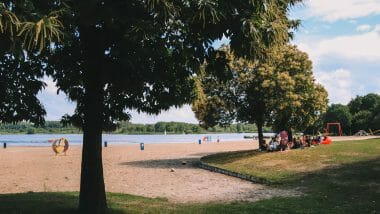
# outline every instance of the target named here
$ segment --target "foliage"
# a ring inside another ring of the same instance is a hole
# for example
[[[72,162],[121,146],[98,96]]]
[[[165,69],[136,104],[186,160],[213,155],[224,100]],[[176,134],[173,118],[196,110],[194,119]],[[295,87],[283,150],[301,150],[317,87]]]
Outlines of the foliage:
[[[38,93],[45,85],[40,79],[43,75],[41,63],[36,63],[36,60],[31,58],[28,62],[17,58],[10,54],[5,54],[0,56],[0,122],[5,123],[17,122],[20,121],[27,120],[37,125],[43,124],[44,120],[44,116],[46,113],[42,105],[39,101],[36,96]]]
[[[193,94],[194,76],[203,62],[214,62],[218,66],[223,63],[215,60],[216,51],[212,47],[213,42],[225,36],[231,39],[231,48],[239,56],[261,57],[266,47],[287,41],[292,29],[299,22],[287,19],[288,8],[301,0],[251,1],[168,1],[164,0],[128,1],[99,1],[95,0],[79,1],[68,0],[48,1],[32,1],[24,0],[21,5],[27,5],[26,9],[34,8],[40,16],[66,7],[58,21],[50,21],[36,22],[35,26],[26,24],[22,32],[29,36],[40,33],[55,36],[59,33],[46,25],[64,28],[65,39],[56,44],[49,44],[50,48],[54,47],[52,51],[43,53],[38,57],[44,60],[45,70],[55,81],[59,90],[67,94],[69,98],[77,103],[75,114],[64,116],[65,123],[71,123],[83,129],[83,143],[80,204],[81,211],[99,213],[106,211],[106,200],[102,166],[101,145],[101,132],[116,130],[118,121],[128,120],[130,116],[126,110],[134,109],[140,112],[156,114],[171,107],[191,102]],[[40,36],[35,36],[33,42],[26,40],[27,44],[38,44]],[[13,1],[7,1],[9,6],[14,6]],[[20,14],[29,10],[19,10]]]
[[[380,95],[371,93],[363,96],[358,96],[354,98],[346,105],[338,104],[329,106],[327,110],[328,114],[322,114],[316,123],[315,123],[307,129],[307,133],[315,133],[319,131],[322,132],[324,131],[327,122],[339,122],[342,124],[344,133],[347,134],[354,134],[360,130],[364,130],[368,132],[371,128],[371,130],[375,131],[380,129]],[[337,130],[333,131],[333,132],[337,133]]]
[[[350,111],[353,116],[352,121],[352,132],[356,132],[360,130],[367,130],[371,129],[375,131],[380,129],[380,125],[379,121],[380,115],[380,95],[371,93],[364,96],[358,96],[350,101],[348,105]]]
[[[341,124],[343,131],[346,135],[349,135],[352,122],[352,116],[349,110],[348,106],[347,106],[340,104],[332,104],[328,109],[325,116],[325,121],[326,123],[333,122],[338,122]],[[338,133],[338,130],[334,131],[329,131],[331,132]]]
[[[373,116],[372,112],[365,110],[363,110],[356,113],[352,116],[352,120],[351,129],[354,134],[360,130],[368,130],[370,129]]]
[[[41,80],[44,74],[43,71],[44,65],[41,60],[36,56],[47,46],[45,41],[52,42],[58,40],[61,34],[61,26],[56,13],[47,14],[37,12],[33,6],[33,2],[28,0],[16,1],[9,0],[0,2],[0,102],[0,122],[11,123],[9,122],[29,121],[37,125],[42,125],[44,122],[45,110],[37,98],[37,93],[46,86]],[[26,45],[25,41],[31,41]],[[38,46],[38,51],[34,48]],[[29,50],[26,53],[25,49]]]
[[[109,133],[118,134],[161,134],[165,133],[165,129],[167,134],[191,134],[214,133],[253,133],[257,132],[256,126],[252,124],[232,124],[228,126],[223,127],[217,126],[211,128],[205,129],[201,128],[198,124],[194,124],[178,122],[158,122],[155,124],[134,124],[130,122],[123,121],[119,123],[118,128],[114,131]],[[81,130],[75,127],[70,125],[66,126],[62,125],[59,121],[46,121],[43,126],[37,127],[33,127],[33,124],[24,122],[16,123],[0,123],[0,134],[23,134],[28,133],[29,130],[33,130],[34,133],[47,134],[80,134],[83,132]],[[265,132],[272,132],[269,128],[265,127]]]
[[[192,109],[196,117],[199,121],[200,126],[206,129],[216,126],[216,125],[227,126],[232,123],[235,117],[234,110],[234,103],[230,101],[233,99],[234,95],[230,90],[231,88],[231,81],[228,81],[228,77],[225,79],[218,78],[213,75],[206,75],[205,66],[202,66],[202,71],[195,79],[195,88],[196,100],[195,98],[192,105]],[[227,53],[220,52],[219,55],[224,54],[229,54]]]
[[[276,94],[274,102],[275,107],[270,118],[275,131],[287,130],[289,131],[294,130],[303,132],[308,126],[315,123],[318,119],[327,109],[327,92],[322,85],[315,82],[312,69],[312,63],[308,58],[307,53],[298,50],[296,46],[285,46],[279,53],[280,57],[276,58],[277,65],[275,73],[279,76],[276,79],[277,82],[275,88]]]
[[[372,93],[370,93],[364,96],[358,96],[350,101],[348,104],[351,114],[355,115],[354,114],[364,110],[372,112],[376,111],[376,109],[380,104],[380,95]]]
[[[49,59],[49,73],[58,83],[58,87],[79,104],[73,116],[66,115],[64,119],[79,126],[83,126],[85,88],[88,78],[86,71],[96,69],[92,77],[102,77],[98,84],[104,88],[99,97],[106,104],[102,116],[103,130],[109,131],[116,128],[115,121],[127,120],[130,116],[124,111],[131,108],[150,113],[157,113],[168,108],[173,105],[179,105],[190,102],[193,85],[192,75],[199,70],[199,65],[205,60],[213,61],[216,53],[211,46],[213,41],[220,38],[224,35],[230,37],[232,48],[240,55],[258,55],[262,52],[261,48],[275,42],[287,40],[289,27],[296,25],[295,21],[287,20],[286,13],[288,4],[294,5],[297,1],[264,2],[259,1],[241,2],[219,2],[210,3],[206,1],[194,2],[178,2],[174,3],[165,1],[115,2],[99,5],[95,2],[90,4],[82,3],[67,2],[75,16],[65,16],[62,22],[68,34],[64,42],[55,47],[55,51]],[[94,63],[93,68],[88,67],[90,61]],[[98,14],[94,18],[89,14]],[[88,57],[96,57],[96,60]]]
[[[42,125],[38,127],[34,127],[34,125],[30,123],[25,122],[13,123],[1,123],[0,126],[0,133],[3,134],[25,134],[29,132],[29,130],[34,130],[30,132],[41,134],[77,134],[81,133],[80,130],[72,126],[64,126],[58,121],[44,121],[46,122]]]
[[[63,35],[62,30],[63,26],[59,19],[61,14],[67,9],[64,3],[56,1],[46,1],[42,4],[28,0],[22,0],[18,1],[12,0],[7,0],[0,3],[0,35],[2,39],[2,51],[6,50],[11,52],[19,57],[23,57],[22,54],[23,49],[27,49],[29,52],[41,52],[53,42],[60,42]],[[41,5],[45,5],[45,7],[41,7]]]
[[[275,131],[288,130],[294,129],[298,131],[303,131],[309,126],[317,121],[321,114],[326,111],[327,103],[327,93],[323,87],[315,82],[312,71],[312,63],[308,58],[307,54],[300,51],[294,46],[288,45],[284,46],[279,46],[268,51],[266,59],[258,60],[250,60],[243,58],[236,57],[229,47],[224,46],[220,49],[219,58],[228,62],[228,66],[216,68],[211,65],[206,65],[206,69],[222,69],[218,73],[225,74],[220,78],[211,72],[207,74],[203,73],[198,77],[197,90],[198,97],[193,104],[193,110],[200,123],[207,126],[212,126],[216,124],[221,124],[225,121],[231,122],[235,119],[242,122],[254,123],[258,126],[259,136],[262,142],[262,132],[261,128],[266,124],[272,125]]]

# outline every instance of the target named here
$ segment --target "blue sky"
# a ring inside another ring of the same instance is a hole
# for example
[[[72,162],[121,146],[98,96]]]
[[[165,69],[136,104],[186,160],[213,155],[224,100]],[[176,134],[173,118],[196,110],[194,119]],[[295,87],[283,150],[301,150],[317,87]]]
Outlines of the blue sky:
[[[297,45],[300,49],[308,53],[314,65],[314,74],[317,81],[324,85],[329,93],[329,97],[330,103],[339,103],[346,104],[353,98],[358,95],[364,95],[370,93],[376,93],[380,94],[380,0],[307,0],[302,4],[298,5],[291,9],[289,15],[294,18],[302,20],[302,24],[296,33],[292,43]],[[64,94],[57,95],[55,85],[50,79],[46,79],[48,86],[39,96],[47,111],[47,120],[59,120],[63,114],[73,112],[75,104],[68,101]],[[132,122],[137,123],[154,123],[160,121],[179,121],[184,122],[197,123],[189,105],[178,109],[173,108],[156,116],[141,114],[132,111]]]

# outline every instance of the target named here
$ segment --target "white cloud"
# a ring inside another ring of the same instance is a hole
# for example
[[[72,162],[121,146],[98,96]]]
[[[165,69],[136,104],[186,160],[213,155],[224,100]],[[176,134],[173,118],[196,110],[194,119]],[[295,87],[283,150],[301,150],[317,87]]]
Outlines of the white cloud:
[[[172,107],[167,111],[160,113],[162,114],[156,115],[150,115],[143,113],[138,114],[136,111],[132,111],[132,117],[131,122],[134,123],[140,123],[144,124],[151,123],[155,123],[160,121],[169,122],[174,121],[178,121],[190,123],[198,123],[197,119],[196,119],[194,114],[191,109],[191,105],[184,105],[183,107],[179,108]]]
[[[363,25],[361,25],[356,28],[357,31],[360,32],[366,32],[370,30],[371,28],[371,26],[367,24]]]
[[[316,72],[315,76],[316,76],[317,81],[323,85],[328,92],[329,93],[329,97],[330,103],[339,103],[346,104],[354,97],[353,88],[353,80],[351,72],[349,70],[343,69],[341,69],[343,68],[328,72]]]
[[[56,92],[51,92],[48,90],[47,90],[40,92],[38,95],[39,100],[41,101],[44,106],[47,113],[46,118],[46,120],[60,120],[63,115],[66,114],[72,114],[74,111],[75,107],[75,103],[68,101],[68,100],[65,94],[61,93],[57,96]]]
[[[309,17],[318,17],[326,21],[331,22],[342,20],[348,20],[367,16],[376,14],[380,14],[380,0],[332,0],[334,1],[328,0],[309,0],[305,2],[307,8],[304,14]]]
[[[380,60],[380,25],[377,25],[372,31],[364,33],[357,35],[343,36],[339,36],[334,38],[324,39],[317,41],[312,41],[300,42],[297,44],[300,49],[308,53],[310,57],[315,64],[319,64],[323,58],[341,58],[349,60],[354,60],[362,62],[374,62]]]
[[[42,81],[46,83],[46,88],[45,86],[44,91],[46,91],[48,93],[53,94],[57,94],[57,90],[56,83],[49,77],[44,77]]]

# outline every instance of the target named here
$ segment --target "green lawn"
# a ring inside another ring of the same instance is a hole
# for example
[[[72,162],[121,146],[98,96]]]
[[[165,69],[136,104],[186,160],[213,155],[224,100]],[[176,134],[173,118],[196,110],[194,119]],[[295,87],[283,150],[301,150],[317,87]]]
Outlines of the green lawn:
[[[305,194],[300,197],[282,197],[248,203],[220,203],[192,204],[176,204],[160,198],[154,199],[123,194],[108,193],[109,213],[250,213],[354,213],[365,213],[374,214],[380,212],[380,139],[363,141],[335,143],[329,146],[322,146],[303,150],[280,153],[237,152],[214,155],[205,158],[202,160],[214,165],[243,173],[249,173],[256,176],[260,176],[270,182],[275,183],[274,188],[301,188]],[[78,193],[36,193],[8,194],[0,195],[0,213],[29,213],[76,213]]]
[[[380,213],[380,139],[374,139],[372,140],[339,142],[326,146],[319,146],[302,150],[294,150],[286,152],[266,153],[262,153],[251,151],[236,152],[217,154],[202,158],[202,161],[214,166],[245,174],[252,175],[260,178],[278,188],[299,188],[306,192],[304,196],[296,198],[283,198],[278,200],[278,203],[272,203],[271,200],[261,201],[256,204],[260,205],[267,204],[275,208],[270,212],[277,213],[281,213],[281,209],[289,213]]]

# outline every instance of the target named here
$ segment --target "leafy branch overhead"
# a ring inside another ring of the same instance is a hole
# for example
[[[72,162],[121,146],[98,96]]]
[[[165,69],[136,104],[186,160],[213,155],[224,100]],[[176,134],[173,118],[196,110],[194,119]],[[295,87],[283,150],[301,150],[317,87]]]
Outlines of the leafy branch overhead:
[[[12,41],[17,42],[24,48],[32,52],[35,48],[40,52],[46,47],[53,43],[59,43],[63,37],[63,25],[60,20],[61,15],[67,11],[67,6],[62,3],[59,9],[53,11],[46,15],[38,14],[29,10],[27,1],[25,4],[12,3],[8,2],[8,4],[0,3],[0,34],[6,34]],[[26,10],[16,16],[15,11],[20,11],[25,9]]]

